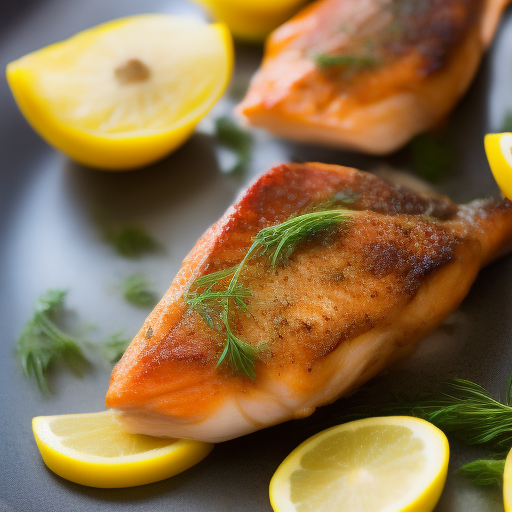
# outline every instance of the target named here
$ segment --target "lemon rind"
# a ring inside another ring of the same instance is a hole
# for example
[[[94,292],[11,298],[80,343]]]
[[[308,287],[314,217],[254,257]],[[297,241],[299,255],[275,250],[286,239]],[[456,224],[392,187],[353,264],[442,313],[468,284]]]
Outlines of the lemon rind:
[[[53,114],[43,100],[34,93],[34,87],[31,83],[34,77],[24,65],[24,60],[30,58],[35,53],[58,47],[69,40],[62,41],[36,51],[8,64],[6,71],[7,80],[19,108],[31,125],[47,142],[83,165],[106,170],[114,170],[136,169],[158,161],[182,145],[192,134],[197,124],[211,109],[223,94],[232,76],[234,61],[234,53],[233,42],[228,28],[223,22],[204,26],[218,33],[224,51],[224,67],[222,77],[205,100],[177,121],[166,127],[159,129],[152,128],[115,133],[104,132],[78,127],[63,121]],[[87,30],[106,31],[128,22],[134,18],[144,16],[155,16],[150,14],[125,17],[102,24]],[[81,37],[82,32],[72,37]]]
[[[35,439],[44,461],[48,468],[61,477],[76,483],[92,487],[105,488],[119,488],[143,485],[166,479],[188,469],[199,462],[210,453],[214,445],[198,441],[180,439],[166,447],[158,448],[134,455],[124,455],[117,457],[104,457],[82,453],[60,444],[61,437],[53,434],[50,427],[52,419],[64,416],[34,417],[32,424]],[[68,418],[84,416],[82,413],[73,415],[64,415]],[[93,413],[100,415],[112,414],[110,410],[102,413]]]
[[[270,483],[269,490],[271,504],[275,512],[296,512],[296,508],[290,499],[290,476],[295,470],[300,468],[300,461],[305,452],[310,450],[316,445],[335,431],[354,430],[366,425],[395,425],[409,427],[416,434],[422,431],[428,434],[428,438],[435,441],[437,447],[435,451],[436,457],[427,457],[427,466],[418,479],[418,484],[413,487],[400,500],[381,510],[380,512],[395,512],[409,510],[409,507],[427,493],[431,493],[427,498],[432,504],[432,508],[438,500],[445,481],[448,467],[449,447],[446,437],[438,428],[424,420],[415,417],[401,416],[392,417],[367,418],[332,427],[313,436],[302,443],[284,460],[275,473]],[[436,488],[440,489],[436,496],[430,491]],[[436,485],[441,479],[443,485]]]

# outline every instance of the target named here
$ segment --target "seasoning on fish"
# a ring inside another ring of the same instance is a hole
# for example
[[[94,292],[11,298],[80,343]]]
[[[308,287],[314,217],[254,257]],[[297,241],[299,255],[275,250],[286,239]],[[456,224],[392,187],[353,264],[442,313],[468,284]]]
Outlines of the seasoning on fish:
[[[464,299],[480,268],[512,248],[512,202],[485,200],[458,206],[443,196],[415,192],[356,169],[316,163],[282,165],[272,169],[255,181],[233,207],[197,241],[163,299],[155,308],[113,371],[106,401],[130,432],[219,442],[288,420],[310,415],[315,408],[348,394],[397,360],[411,354],[417,342],[434,330]],[[289,226],[303,226],[304,215],[330,211],[339,221],[290,238]],[[194,302],[211,284],[210,295],[221,299],[205,303],[205,311]],[[231,357],[241,348],[253,365],[240,365]],[[280,241],[276,244],[252,250],[257,241]]]

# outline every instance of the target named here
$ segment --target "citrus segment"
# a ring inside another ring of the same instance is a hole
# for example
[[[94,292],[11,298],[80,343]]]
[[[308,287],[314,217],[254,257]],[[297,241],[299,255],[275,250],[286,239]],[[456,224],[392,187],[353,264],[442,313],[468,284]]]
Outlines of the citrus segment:
[[[111,411],[98,413],[39,417],[34,418],[32,422],[33,433],[45,464],[54,472],[65,479],[88,486],[106,488],[127,487],[151,483],[170,477],[187,469],[201,460],[211,451],[213,445],[197,441],[154,437],[123,432]]]
[[[199,3],[204,5],[212,14],[214,18],[226,24],[237,39],[256,42],[261,41],[274,29],[289,19],[298,9],[302,5],[306,3],[306,0],[195,0]]]
[[[35,129],[49,142],[79,162],[95,167],[117,169],[140,167],[165,156],[188,138],[197,123],[209,110],[224,91],[232,70],[232,44],[228,29],[220,24],[208,25],[200,21],[176,16],[153,14],[123,18],[84,31],[67,40],[29,54],[7,65],[7,77],[13,94],[22,112]]]
[[[503,490],[504,508],[505,512],[512,512],[512,449],[508,454],[506,459],[504,472],[503,483]]]
[[[512,133],[498,133],[496,134],[490,134],[486,135],[484,140],[486,155],[494,177],[504,196],[512,200]]]
[[[285,459],[276,472],[270,484],[270,500],[275,511],[284,512],[380,512],[393,512],[404,511],[429,512],[434,508],[440,496],[446,477],[449,454],[448,443],[443,433],[431,424],[417,418],[401,417],[371,418],[352,422],[323,431],[304,442]]]

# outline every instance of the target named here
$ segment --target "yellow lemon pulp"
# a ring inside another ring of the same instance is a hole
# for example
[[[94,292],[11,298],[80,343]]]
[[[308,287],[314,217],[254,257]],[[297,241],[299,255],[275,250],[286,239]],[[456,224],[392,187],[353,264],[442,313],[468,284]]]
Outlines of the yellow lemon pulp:
[[[212,450],[213,445],[199,441],[154,437],[123,432],[111,411],[98,413],[37,417],[33,419],[32,426],[35,439],[44,461],[48,468],[63,478],[86,486],[106,488],[128,487],[146,484],[165,479],[186,470],[204,458]]]
[[[256,42],[261,41],[274,29],[289,19],[298,9],[302,5],[306,3],[306,0],[195,0],[203,5],[210,11],[214,18],[227,24],[234,36],[238,39]]]
[[[44,48],[20,58],[7,66],[7,79],[18,105],[29,122],[48,142],[83,164],[104,169],[123,169],[141,167],[161,158],[179,146],[190,136],[199,120],[208,112],[224,91],[231,74],[233,62],[232,42],[227,27],[221,24],[208,25],[197,20],[176,16],[149,14],[119,19],[84,31],[67,40]]]
[[[503,483],[503,490],[504,508],[505,512],[512,512],[512,449],[508,455],[506,459],[504,472]]]
[[[445,435],[433,425],[421,419],[409,417],[385,417],[359,420],[328,429],[308,439],[292,452],[278,468],[270,483],[270,498],[273,509],[277,512],[390,512],[406,511],[429,512],[433,510],[441,494],[446,478],[449,455],[448,442]]]
[[[494,177],[504,196],[512,200],[512,133],[498,133],[496,134],[490,134],[486,135],[484,140],[486,155]]]

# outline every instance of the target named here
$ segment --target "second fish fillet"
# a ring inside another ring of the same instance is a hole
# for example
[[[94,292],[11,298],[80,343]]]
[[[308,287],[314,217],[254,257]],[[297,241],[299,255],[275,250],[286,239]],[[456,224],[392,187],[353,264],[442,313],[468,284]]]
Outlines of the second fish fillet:
[[[502,11],[509,0],[320,0],[310,5],[274,32],[267,41],[263,63],[253,79],[246,97],[237,109],[250,125],[262,127],[279,136],[296,140],[376,154],[384,154],[397,150],[416,135],[435,126],[451,111],[470,85],[485,50],[491,42]]]

